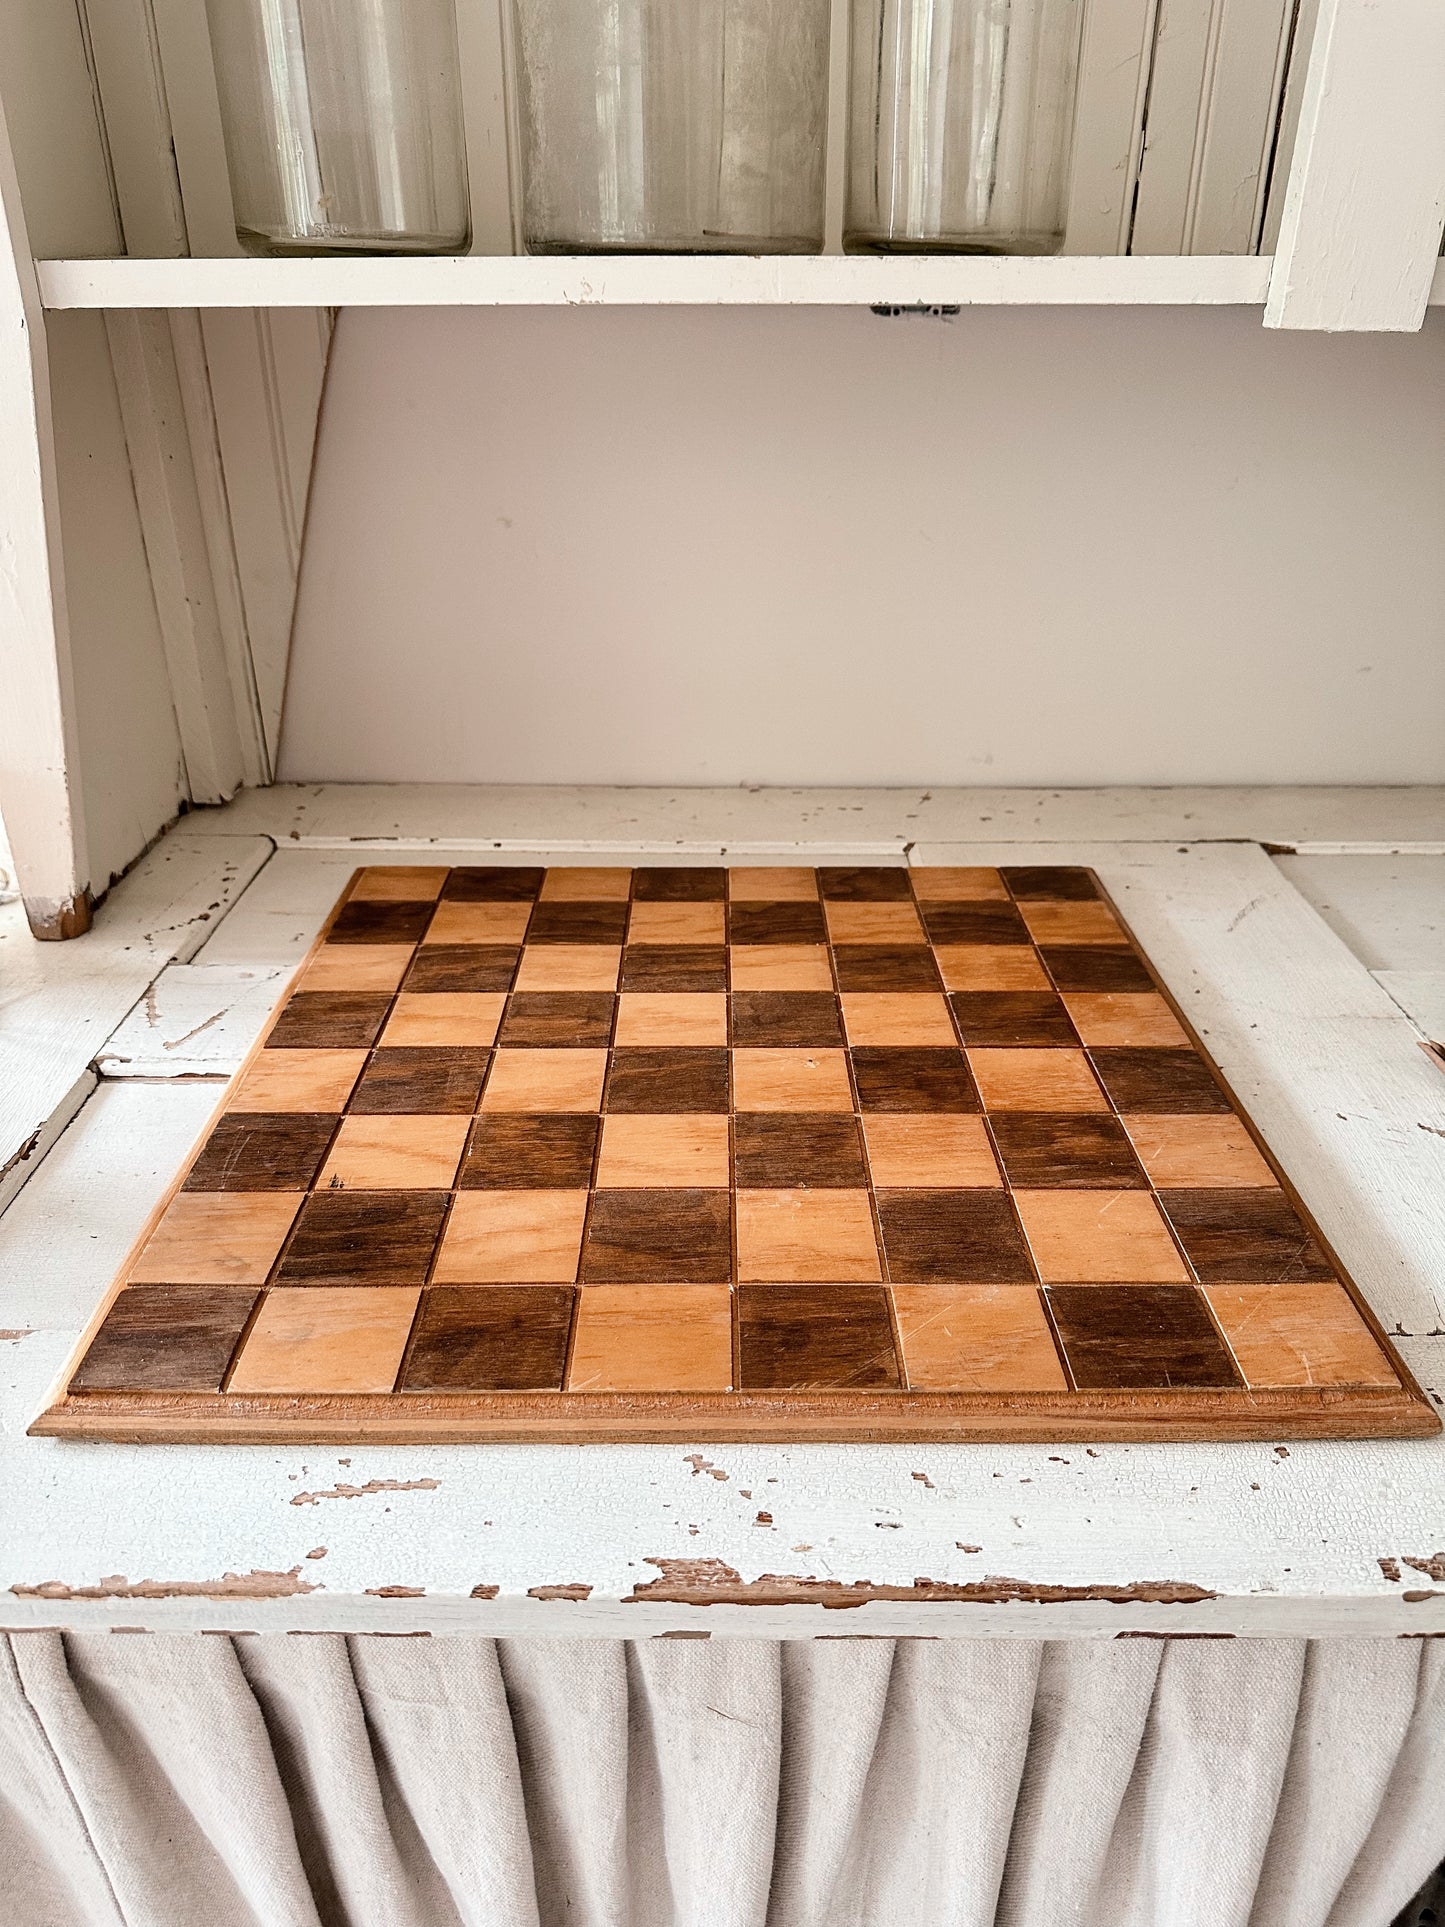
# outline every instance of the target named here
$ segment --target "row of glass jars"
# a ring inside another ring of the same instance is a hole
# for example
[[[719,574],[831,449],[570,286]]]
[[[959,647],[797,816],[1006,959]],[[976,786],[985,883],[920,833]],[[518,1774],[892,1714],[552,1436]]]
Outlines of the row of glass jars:
[[[822,248],[831,0],[512,0],[524,241],[529,253],[616,251],[808,253]],[[240,237],[255,252],[459,251],[467,245],[469,226],[454,0],[207,0]],[[1049,254],[1062,242],[1083,0],[852,0],[845,247]]]

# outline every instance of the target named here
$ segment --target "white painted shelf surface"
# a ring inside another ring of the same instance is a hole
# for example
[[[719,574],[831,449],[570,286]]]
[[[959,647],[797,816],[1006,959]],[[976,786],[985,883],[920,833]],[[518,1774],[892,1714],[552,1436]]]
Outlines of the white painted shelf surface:
[[[1112,1637],[1124,1632],[1445,1633],[1445,1440],[1069,1446],[120,1446],[24,1436],[130,1242],[211,1110],[230,1070],[357,861],[503,860],[734,861],[1086,862],[1099,870],[1426,1389],[1445,1396],[1445,1077],[1420,1047],[1421,1031],[1356,953],[1366,936],[1394,963],[1440,909],[1441,791],[533,791],[314,786],[249,791],[227,808],[192,814],[110,895],[89,937],[45,948],[0,1021],[7,1050],[31,1034],[55,1062],[29,1096],[69,1121],[0,1220],[0,1562],[0,1626],[806,1636],[873,1633]],[[1282,866],[1263,843],[1310,855]]]
[[[49,309],[96,308],[525,305],[847,305],[918,306],[1017,305],[1264,305],[1272,261],[1261,256],[992,258],[924,256],[616,256],[572,257],[494,256],[120,259],[43,261],[37,264],[42,301]]]
[[[1265,306],[1272,265],[1270,256],[1035,257],[851,256],[784,257],[621,255],[572,257],[503,256],[112,259],[53,260],[36,263],[41,296],[46,309],[106,309],[403,306],[745,305],[918,307],[1060,305]],[[1445,305],[1444,268],[1435,271],[1430,305]]]

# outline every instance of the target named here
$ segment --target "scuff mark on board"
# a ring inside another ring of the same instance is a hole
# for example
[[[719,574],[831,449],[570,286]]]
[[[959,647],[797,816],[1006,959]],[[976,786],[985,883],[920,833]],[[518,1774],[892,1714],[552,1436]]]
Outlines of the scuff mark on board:
[[[684,1456],[684,1462],[691,1465],[693,1477],[706,1473],[715,1480],[725,1482],[729,1479],[728,1473],[710,1461],[700,1453],[693,1453]]]
[[[874,1601],[979,1603],[983,1604],[1096,1602],[1126,1604],[1196,1604],[1216,1597],[1213,1592],[1187,1582],[1139,1581],[1124,1585],[1072,1586],[1041,1584],[995,1575],[967,1583],[940,1582],[921,1576],[908,1585],[861,1580],[852,1582],[768,1573],[748,1582],[721,1560],[654,1557],[645,1562],[659,1568],[660,1578],[636,1585],[621,1603],[819,1605],[832,1610],[860,1606]]]
[[[1438,1552],[1425,1557],[1402,1555],[1403,1564],[1437,1582],[1445,1582],[1445,1552]]]
[[[106,1576],[89,1586],[72,1586],[60,1581],[48,1581],[35,1586],[13,1585],[9,1590],[13,1596],[61,1600],[148,1599],[198,1597],[278,1598],[309,1594],[322,1589],[319,1584],[301,1579],[299,1565],[284,1572],[256,1570],[243,1574],[227,1572],[220,1579],[197,1581],[130,1581],[123,1575]]]
[[[1396,1558],[1380,1557],[1377,1562],[1381,1572],[1386,1580],[1395,1583],[1399,1583],[1401,1578],[1400,1562]]]
[[[495,1599],[498,1595],[500,1590],[499,1585],[480,1583],[471,1590],[469,1597],[478,1600],[488,1600]]]
[[[437,1489],[441,1482],[434,1478],[426,1477],[417,1480],[399,1481],[394,1479],[372,1480],[360,1485],[338,1484],[332,1488],[295,1494],[289,1502],[292,1506],[313,1505],[323,1499],[351,1499],[378,1493]]]
[[[418,1598],[425,1597],[425,1589],[395,1584],[366,1589],[366,1596],[385,1598]]]
[[[14,1329],[0,1329],[0,1342],[6,1343],[13,1342],[18,1342],[33,1334],[32,1328],[18,1328]]]
[[[541,1601],[586,1601],[594,1590],[590,1584],[582,1583],[565,1583],[563,1584],[542,1585],[528,1589],[527,1597]]]

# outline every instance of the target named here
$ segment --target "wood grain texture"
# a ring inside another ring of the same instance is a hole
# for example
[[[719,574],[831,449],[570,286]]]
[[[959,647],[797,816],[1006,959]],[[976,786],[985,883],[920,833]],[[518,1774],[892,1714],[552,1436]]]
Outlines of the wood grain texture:
[[[483,1405],[560,1385],[560,1435],[575,1437],[573,1393],[711,1395],[741,1373],[740,1393],[885,1387],[900,1401],[943,1388],[944,1360],[953,1358],[960,1398],[991,1382],[1003,1393],[1210,1389],[1241,1391],[1240,1371],[1197,1279],[1238,1290],[1269,1280],[1326,1285],[1320,1313],[1337,1338],[1318,1352],[1324,1375],[1352,1359],[1350,1393],[1403,1386],[1284,1187],[1240,1184],[1253,1142],[1193,1043],[1077,1046],[1065,1003],[1050,989],[964,990],[843,990],[841,1047],[737,1043],[839,1023],[838,993],[819,989],[622,992],[607,987],[500,992],[329,990],[294,994],[246,1068],[294,1061],[302,1089],[365,1058],[338,1130],[336,1111],[229,1109],[127,1275],[179,1288],[216,1283],[184,1268],[219,1263],[228,1286],[267,1284],[218,1395],[364,1392],[296,1299],[314,1293],[399,1292],[390,1312],[365,1313],[357,1369],[378,1392],[421,1347],[417,1293],[450,1292],[448,1318],[476,1315],[479,1337],[460,1345]],[[446,898],[447,871],[400,865],[360,875],[319,935],[318,950],[381,953],[399,946],[336,943],[336,929],[415,909],[424,886],[437,913],[635,914],[633,872],[545,871],[536,896]],[[819,952],[834,974],[861,929],[871,962],[931,950],[904,937],[898,871],[879,884],[858,865],[816,881],[834,941]],[[1064,971],[1086,952],[1148,971],[1107,902],[1065,875],[1057,894],[1018,897]],[[316,1026],[395,1022],[399,1013],[427,1021],[502,1022],[495,1050],[466,1043],[322,1050]],[[1137,1105],[1132,1130],[1162,1117],[1157,1147],[1203,1178],[1158,1193],[1094,1071]],[[732,915],[733,901],[683,877],[640,907]],[[1297,1389],[1303,1368],[1283,1309],[1257,1359],[1279,1358],[1286,1384],[1251,1382],[1251,1394]],[[959,1008],[970,1021],[1046,1029],[1053,1042],[957,1045]],[[793,893],[739,899],[741,912],[818,908],[792,875],[752,887]],[[922,901],[924,913],[1003,909],[1025,921],[1011,900],[956,895]],[[543,936],[529,955],[618,959],[620,950]],[[897,1353],[906,1312],[895,1292],[914,1293],[919,1385]],[[1143,1021],[1161,1035],[1156,989],[1075,993],[1151,1001]],[[292,1324],[314,1380],[280,1356]],[[735,947],[756,956],[809,948],[768,942]],[[493,1298],[547,1292],[509,1311]],[[124,1396],[110,1383],[74,1397]],[[294,1047],[275,1038],[299,1023]]]

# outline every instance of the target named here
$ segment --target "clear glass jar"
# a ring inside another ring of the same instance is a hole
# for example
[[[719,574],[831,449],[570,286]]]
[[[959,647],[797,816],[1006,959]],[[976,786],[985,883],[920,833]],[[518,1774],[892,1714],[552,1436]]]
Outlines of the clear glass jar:
[[[529,252],[666,251],[769,253],[817,252],[823,240],[830,0],[514,0],[515,46],[520,115],[524,242]]]
[[[944,250],[991,254],[1050,254],[1063,244],[1084,0],[852,0],[849,153],[844,242],[848,249]]]
[[[247,251],[266,254],[337,252],[457,252],[469,243],[469,211],[453,0],[207,0],[238,235]]]

